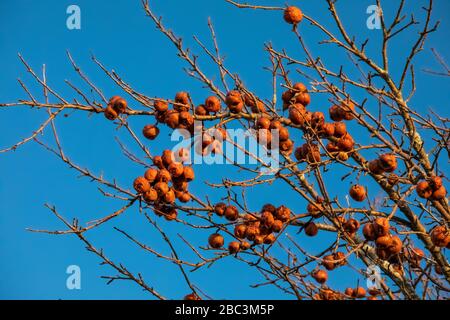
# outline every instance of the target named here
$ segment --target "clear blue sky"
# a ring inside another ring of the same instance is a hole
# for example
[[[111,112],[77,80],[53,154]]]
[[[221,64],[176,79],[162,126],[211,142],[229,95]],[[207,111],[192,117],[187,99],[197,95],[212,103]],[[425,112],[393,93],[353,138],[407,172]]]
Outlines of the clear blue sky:
[[[46,63],[49,83],[69,100],[76,95],[64,83],[65,79],[83,85],[67,61],[66,50],[70,50],[75,60],[107,96],[122,94],[90,59],[92,52],[108,67],[114,69],[138,90],[150,96],[172,97],[177,91],[188,90],[199,104],[209,93],[181,71],[185,64],[177,59],[174,47],[159,33],[145,16],[138,0],[102,1],[17,1],[5,0],[0,2],[0,59],[1,63],[0,88],[0,101],[4,102],[26,97],[15,79],[20,78],[27,82],[31,91],[42,99],[40,88],[35,85],[16,56],[19,51],[36,70]],[[36,234],[25,231],[27,227],[54,229],[63,227],[43,205],[47,203],[54,204],[65,217],[80,217],[82,223],[108,214],[121,206],[120,202],[103,198],[94,185],[35,144],[30,143],[14,152],[0,155],[0,274],[0,298],[87,299],[141,299],[152,298],[131,282],[118,282],[108,286],[100,276],[115,274],[112,270],[99,264],[99,259],[86,251],[76,237]],[[270,99],[271,77],[262,67],[270,65],[262,45],[270,40],[277,49],[284,47],[295,57],[304,58],[287,24],[283,22],[280,12],[239,10],[220,0],[199,0],[193,1],[151,0],[155,12],[164,17],[165,24],[185,39],[186,43],[199,52],[192,39],[193,33],[209,44],[207,18],[211,16],[223,52],[232,71],[238,72],[249,87],[262,97]],[[143,170],[122,155],[114,139],[115,134],[137,151],[124,131],[119,132],[101,115],[89,117],[83,113],[70,113],[69,117],[59,119],[57,123],[65,151],[77,163],[109,178],[117,178],[120,184],[129,188],[133,178]],[[174,266],[143,253],[114,230],[112,226],[119,226],[153,247],[170,253],[162,240],[143,220],[136,208],[88,235],[97,247],[103,247],[111,258],[128,266],[130,270],[142,272],[146,280],[168,298],[180,298],[189,292]],[[443,19],[439,31],[431,36],[423,52],[417,60],[417,95],[412,102],[416,109],[431,108],[448,116],[449,80],[421,73],[423,67],[438,68],[429,51],[432,46],[449,59],[449,1],[436,1],[435,19]],[[245,266],[227,258],[212,268],[192,274],[193,281],[213,298],[287,298],[270,286],[252,290],[249,285],[257,282],[260,278]],[[5,147],[30,134],[45,118],[45,112],[36,112],[24,107],[0,112],[0,149]],[[362,39],[370,38],[369,53],[374,51],[381,34],[367,29],[365,9],[375,1],[342,0],[340,6],[343,18],[351,32]],[[280,183],[272,187],[261,187],[249,190],[249,206],[256,211],[270,198],[278,205],[286,203],[296,212],[303,211],[306,204]],[[337,70],[344,57],[335,48],[315,45],[319,33],[306,24],[301,27],[310,48]],[[234,171],[229,168],[197,167],[196,171],[199,178],[190,189],[203,198],[206,192],[215,202],[223,195],[209,192],[200,181],[218,181],[220,171],[230,176]],[[289,1],[298,5],[309,15],[330,25],[329,15],[322,1]],[[400,38],[390,52],[393,58],[393,72],[398,71],[397,61],[401,61],[413,40],[411,34]],[[80,265],[82,273],[82,290],[66,290],[67,265]],[[70,31],[66,27],[66,7],[76,3],[81,9],[82,29]],[[207,233],[190,234],[184,229],[162,222],[171,235],[181,232],[198,244],[206,244]],[[332,192],[342,200],[351,181],[340,182],[339,175],[333,174],[327,178],[337,187]],[[348,284],[348,275],[344,272],[331,278],[330,285],[341,288]],[[328,110],[327,97],[314,96],[312,106],[318,110]],[[312,240],[296,235],[301,243],[310,249],[322,244],[325,237]],[[216,70],[204,58],[201,63],[207,73],[218,79]],[[132,119],[131,124],[137,130],[153,119]],[[154,153],[161,151],[163,143],[153,142],[147,144]],[[395,1],[385,1],[385,12],[389,17]],[[265,1],[266,4],[284,5],[285,1]],[[299,76],[292,76],[292,80],[305,81]],[[423,15],[417,3],[415,13]],[[48,135],[42,139],[49,142],[52,136]],[[162,137],[169,132],[163,129]]]

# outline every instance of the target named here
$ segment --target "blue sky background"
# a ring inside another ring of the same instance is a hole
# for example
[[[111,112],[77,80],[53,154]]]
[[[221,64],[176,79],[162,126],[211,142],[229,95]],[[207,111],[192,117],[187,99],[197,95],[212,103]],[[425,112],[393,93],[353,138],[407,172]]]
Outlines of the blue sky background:
[[[67,49],[90,79],[108,96],[122,94],[90,59],[91,52],[108,67],[114,69],[137,90],[151,96],[172,98],[177,91],[188,90],[198,104],[210,93],[195,80],[183,73],[184,63],[176,57],[175,49],[144,15],[139,1],[0,1],[0,59],[1,63],[0,88],[0,101],[4,102],[26,97],[17,82],[17,78],[24,80],[34,94],[42,99],[41,90],[28,75],[17,57],[19,51],[37,72],[46,63],[48,83],[69,100],[76,95],[64,83],[65,78],[83,87],[65,55]],[[30,143],[14,152],[0,155],[0,274],[0,299],[146,299],[152,297],[130,282],[117,282],[109,286],[99,276],[115,274],[109,267],[99,266],[99,259],[86,251],[75,237],[28,233],[25,228],[59,229],[63,227],[43,205],[47,203],[54,204],[65,217],[80,217],[82,223],[101,217],[122,207],[120,201],[103,198],[94,184],[83,178],[36,144]],[[226,56],[229,69],[240,74],[246,85],[261,97],[271,98],[271,77],[263,68],[270,65],[262,44],[271,41],[276,49],[285,48],[296,58],[303,59],[303,54],[280,12],[239,10],[222,1],[198,0],[194,1],[156,0],[151,3],[156,13],[164,17],[165,24],[185,39],[185,43],[200,53],[192,38],[193,33],[210,45],[207,18],[212,17],[222,52]],[[67,112],[68,116],[57,120],[61,140],[66,152],[76,163],[110,179],[116,178],[121,185],[129,188],[134,177],[144,171],[122,155],[114,139],[115,134],[135,151],[140,152],[124,132],[118,130],[101,115]],[[142,252],[111,228],[115,226],[123,228],[154,248],[169,254],[167,246],[151,227],[142,222],[143,218],[135,208],[87,236],[98,248],[102,247],[113,260],[124,263],[132,272],[141,271],[146,280],[168,298],[181,298],[189,291],[175,267]],[[419,110],[430,108],[448,117],[449,79],[421,73],[422,68],[440,68],[431,56],[430,48],[436,48],[444,57],[448,56],[449,21],[444,19],[450,8],[449,1],[436,1],[434,19],[442,19],[439,31],[431,35],[423,53],[417,59],[417,95],[411,102]],[[213,298],[288,298],[273,287],[253,289],[248,287],[261,279],[244,264],[237,264],[229,257],[207,270],[193,273],[192,280]],[[1,109],[0,122],[0,148],[10,146],[39,126],[47,113],[26,108]],[[341,0],[339,6],[343,19],[351,32],[361,40],[369,37],[368,52],[378,54],[380,32],[366,29],[366,8],[375,1]],[[303,212],[306,204],[282,184],[249,189],[249,206],[256,211],[271,198],[276,206],[285,203],[295,212]],[[203,180],[218,181],[223,176],[238,176],[232,168],[196,166],[197,180],[189,189],[204,198],[206,191],[214,202],[225,194],[215,193],[204,187]],[[306,23],[301,26],[301,31],[314,54],[319,55],[336,71],[345,57],[335,47],[317,46],[319,33]],[[305,13],[328,25],[332,25],[324,1],[290,1],[301,7]],[[399,72],[400,64],[412,42],[414,33],[397,38],[390,50],[393,72]],[[82,274],[82,290],[66,289],[66,267],[73,264],[80,265]],[[66,7],[75,3],[81,8],[82,30],[67,30],[66,25]],[[192,232],[161,221],[172,237],[180,232],[197,244],[206,244],[208,233]],[[328,173],[327,180],[335,187],[331,192],[342,201],[352,180],[341,181],[338,172]],[[343,271],[334,273],[329,282],[332,287],[345,288],[349,284],[350,267]],[[305,247],[317,253],[327,236],[310,239],[296,233],[291,231]],[[327,97],[314,95],[311,108],[324,111],[330,106]],[[161,151],[169,131],[163,128],[161,139],[147,144],[154,154]],[[199,61],[207,74],[218,80],[217,70],[204,58]],[[154,119],[130,119],[136,131]],[[385,1],[384,13],[390,17],[396,1]],[[423,11],[419,9],[424,1],[414,1],[414,8],[407,7],[423,17]],[[367,135],[355,128],[353,132],[364,141]],[[285,1],[265,1],[266,4],[284,5]],[[361,100],[366,96],[355,91],[355,98]],[[304,81],[300,75],[292,76],[293,81]],[[51,143],[51,135],[45,135],[43,140]],[[373,186],[367,178],[361,178],[366,184]],[[374,186],[372,197],[378,193]],[[186,251],[186,257],[194,258]]]

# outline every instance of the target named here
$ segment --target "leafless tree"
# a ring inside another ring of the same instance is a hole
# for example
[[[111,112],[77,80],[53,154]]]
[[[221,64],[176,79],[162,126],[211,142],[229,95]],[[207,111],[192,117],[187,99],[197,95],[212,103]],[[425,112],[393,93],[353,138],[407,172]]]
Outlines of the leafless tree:
[[[194,36],[203,56],[216,66],[220,76],[216,82],[202,70],[197,57],[152,9],[147,0],[141,4],[147,17],[175,48],[179,56],[187,65],[186,72],[205,86],[206,102],[194,103],[188,94],[180,93],[173,99],[151,97],[136,90],[119,75],[102,64],[95,56],[92,62],[125,93],[126,99],[119,97],[108,99],[79,67],[68,52],[68,57],[76,72],[96,97],[92,99],[82,89],[67,81],[76,97],[65,98],[47,84],[45,68],[42,73],[36,71],[19,55],[23,64],[43,92],[43,99],[36,98],[25,83],[19,81],[28,98],[0,104],[3,109],[16,107],[47,111],[48,117],[30,136],[0,151],[13,151],[29,142],[35,142],[98,186],[103,196],[122,201],[121,208],[83,226],[64,217],[55,206],[47,205],[49,209],[66,227],[61,230],[29,230],[58,235],[75,235],[93,253],[118,273],[105,277],[108,281],[131,280],[158,299],[177,298],[162,293],[138,273],[111,259],[88,239],[88,232],[101,232],[98,228],[130,210],[139,210],[148,226],[158,231],[168,247],[169,253],[156,250],[125,230],[114,227],[124,238],[149,254],[175,264],[189,289],[186,299],[211,299],[191,279],[192,272],[204,270],[229,256],[252,267],[261,280],[254,287],[275,286],[285,294],[300,299],[438,299],[450,296],[450,266],[446,254],[450,241],[450,213],[445,187],[449,150],[449,120],[431,111],[419,111],[409,102],[416,92],[414,58],[423,50],[427,39],[439,27],[432,17],[433,1],[429,0],[420,17],[413,16],[408,20],[404,0],[399,1],[393,20],[388,21],[380,10],[382,40],[379,46],[379,55],[370,57],[365,49],[370,40],[361,41],[349,34],[339,13],[336,0],[326,0],[328,7],[327,17],[335,24],[333,28],[304,13],[299,17],[295,7],[272,7],[227,0],[231,10],[277,11],[292,25],[290,42],[295,38],[306,59],[298,59],[286,50],[266,43],[264,47],[270,62],[269,72],[273,84],[270,96],[260,97],[242,82],[237,72],[228,68],[220,51],[212,21],[207,22],[214,46],[210,47]],[[105,116],[128,134],[141,150],[141,154],[134,154],[118,140],[118,145],[129,160],[142,166],[143,177],[136,179],[132,190],[78,165],[63,150],[55,120],[67,110]],[[146,117],[156,120],[143,131],[146,138],[155,139],[160,126],[167,125],[172,128],[201,133],[191,141],[201,155],[227,155],[220,150],[223,143],[234,146],[256,161],[256,167],[236,162],[232,164],[247,178],[236,181],[226,177],[207,185],[215,193],[221,193],[222,203],[212,203],[208,197],[186,188],[194,173],[172,158],[152,154],[143,135],[129,124],[130,117]],[[233,124],[249,130],[255,127],[258,141],[280,156],[280,167],[271,175],[261,174],[261,169],[269,166],[265,160],[224,134],[224,130]],[[247,205],[246,190],[262,184],[270,185],[275,182],[284,183],[299,196],[277,208],[266,203]],[[366,267],[378,267],[382,274],[377,287],[366,291],[363,284],[350,281],[344,293],[327,285],[327,277],[338,277],[342,265],[350,266],[354,277],[370,277]],[[387,47],[393,39],[404,32],[417,35],[403,62],[401,74],[392,74]],[[349,58],[340,65],[330,65],[318,55],[312,53],[299,27],[315,29],[322,50],[340,50]],[[341,189],[327,183],[327,177],[337,175],[354,183],[348,194],[363,205],[338,201]],[[314,237],[318,232],[330,234],[329,241],[311,252],[296,238],[299,231]],[[160,224],[162,217],[187,229],[179,238],[183,245],[177,245]],[[328,115],[314,109],[314,101],[308,107],[311,97],[327,96],[331,107]],[[211,231],[212,236],[200,244],[189,239],[189,233],[199,229]],[[305,211],[295,212],[288,209],[291,201],[305,201]],[[345,126],[346,122],[359,127],[358,138]],[[55,143],[47,144],[40,137],[48,131]],[[358,181],[364,177],[373,181],[371,190]],[[279,144],[269,140],[273,131],[279,134]],[[436,52],[436,56],[448,76],[448,67]],[[184,258],[188,251],[196,256],[195,261]],[[365,96],[360,102],[354,96]]]

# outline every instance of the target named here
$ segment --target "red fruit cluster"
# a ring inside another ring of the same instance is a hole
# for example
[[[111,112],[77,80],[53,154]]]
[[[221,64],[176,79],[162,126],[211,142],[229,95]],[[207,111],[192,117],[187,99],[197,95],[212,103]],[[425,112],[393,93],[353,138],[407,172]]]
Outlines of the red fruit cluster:
[[[386,172],[390,173],[396,170],[398,166],[396,156],[393,154],[387,153],[389,154],[385,154],[381,155],[378,159],[373,160],[369,162],[369,170],[374,174],[381,174],[385,172]]]
[[[290,210],[284,206],[276,207],[270,204],[265,204],[260,213],[250,214],[245,214],[242,218],[243,222],[235,225],[234,230],[234,236],[241,241],[230,242],[228,248],[230,253],[234,254],[242,250],[249,249],[250,245],[246,240],[253,242],[254,245],[271,244],[275,242],[276,238],[274,234],[281,231],[283,227],[283,225],[289,221],[291,214]],[[234,206],[220,202],[215,205],[214,210],[215,214],[221,217],[225,217],[228,221],[236,222],[240,217],[238,209]]]
[[[322,265],[329,271],[333,270],[338,267],[346,265],[347,261],[346,260],[345,254],[342,252],[336,252],[333,254],[327,255],[323,257],[322,261]]]
[[[156,113],[156,118],[159,122],[164,123],[168,126],[173,129],[185,129],[192,133],[194,132],[194,118],[190,111],[190,101],[189,94],[185,92],[178,92],[175,97],[173,105],[173,109],[169,109],[169,104],[165,101],[160,100],[156,101],[154,105]]]
[[[376,218],[374,222],[365,224],[363,228],[363,234],[367,241],[375,241],[376,248],[376,252],[379,258],[384,260],[388,260],[394,258],[402,252],[403,244],[401,240],[398,236],[392,235],[390,233],[390,224],[387,218],[380,217]]]
[[[447,193],[446,189],[443,184],[441,177],[435,176],[428,180],[424,180],[419,182],[416,187],[416,191],[419,197],[426,199],[433,200],[441,200],[445,198]]]
[[[252,113],[265,113],[266,109],[263,102],[252,94],[247,93],[243,94],[236,90],[233,90],[228,93],[226,97],[225,102],[231,113],[238,113],[242,112],[245,106],[249,107]]]
[[[362,287],[358,287],[354,288],[346,288],[345,291],[345,295],[351,298],[358,299],[364,298],[366,295],[366,290]]]
[[[207,155],[211,153],[214,154],[220,154],[222,151],[222,145],[223,141],[226,141],[227,135],[227,130],[221,127],[214,127],[204,131],[202,134],[197,136],[196,139],[195,150],[198,154],[203,155]]]
[[[292,88],[292,89],[285,91],[282,95],[283,105],[283,109],[287,109],[288,107],[297,103],[302,105],[306,107],[310,103],[311,99],[306,86],[302,83],[296,83]]]
[[[315,143],[306,143],[299,147],[295,150],[295,156],[298,161],[305,161],[309,163],[317,163],[321,161],[320,147]]]
[[[334,121],[341,121],[346,120],[348,121],[354,119],[355,115],[354,116],[355,107],[354,103],[349,99],[344,100],[340,105],[333,105],[329,110],[330,118]]]
[[[172,205],[177,198],[181,202],[187,202],[192,199],[188,191],[188,183],[193,180],[195,176],[192,167],[183,165],[182,162],[177,161],[171,150],[164,150],[162,156],[154,156],[153,161],[154,167],[147,169],[144,175],[135,179],[133,185],[135,190],[142,196],[143,200],[149,203],[155,204],[155,208],[159,205]],[[160,207],[154,212],[161,211],[167,211],[164,206]]]
[[[127,107],[127,103],[126,100],[119,96],[114,96],[112,97],[111,97],[108,103],[106,108],[104,109],[104,113],[105,117],[109,120],[115,120],[120,114],[125,112]]]
[[[450,231],[444,226],[440,225],[433,228],[430,234],[431,239],[434,245],[438,247],[448,247],[450,243]]]
[[[287,128],[283,126],[279,120],[272,120],[268,117],[263,115],[257,119],[255,125],[255,129],[257,133],[257,139],[260,144],[267,145],[268,148],[270,148],[272,143],[273,137],[273,132],[276,132],[278,135],[278,146],[279,150],[289,155],[293,152],[294,143],[289,137],[289,132]]]

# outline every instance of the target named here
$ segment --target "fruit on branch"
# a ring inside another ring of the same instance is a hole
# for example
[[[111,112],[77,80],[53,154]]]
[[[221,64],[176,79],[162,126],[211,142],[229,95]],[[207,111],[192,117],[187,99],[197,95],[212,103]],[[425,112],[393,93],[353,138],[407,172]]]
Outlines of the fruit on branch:
[[[325,117],[323,113],[321,112],[313,112],[311,115],[311,127],[314,129],[322,130],[323,126],[325,123]]]
[[[268,147],[272,146],[271,145],[272,140],[272,136],[271,132],[267,129],[258,129],[257,131],[257,135],[256,137],[259,144],[264,145]]]
[[[168,221],[172,221],[176,219],[177,217],[177,210],[175,208],[171,207],[167,207],[167,209],[163,216]]]
[[[247,226],[243,224],[240,224],[235,226],[234,233],[235,236],[240,239],[244,239],[246,235]]]
[[[201,300],[201,299],[197,294],[193,293],[189,294],[184,297],[184,300]]]
[[[189,94],[186,92],[178,92],[175,97],[175,103],[173,106],[176,111],[188,111],[189,109],[189,100],[190,102]]]
[[[178,200],[183,203],[187,203],[187,202],[191,201],[191,195],[187,192],[183,192],[177,191],[180,193],[177,197]]]
[[[388,219],[387,218],[379,217],[374,220],[373,225],[376,237],[383,236],[388,234],[390,229],[390,224]]]
[[[280,150],[281,151],[289,155],[293,152],[294,147],[294,143],[293,141],[289,139],[283,141],[282,142],[280,138],[279,148]]]
[[[330,137],[335,135],[335,124],[331,123],[324,123],[322,127],[322,131],[323,133],[326,137]]]
[[[181,177],[179,178],[172,179],[172,185],[175,190],[180,191],[186,192],[188,188],[188,182],[183,179]]]
[[[168,170],[171,176],[176,178],[182,176],[184,172],[184,168],[182,164],[178,162],[173,162],[168,166]]]
[[[204,105],[200,105],[195,108],[194,114],[200,116],[205,116],[209,114],[209,113],[205,107]]]
[[[345,222],[343,226],[345,231],[350,234],[353,234],[357,232],[360,226],[360,224],[358,220],[351,218]]]
[[[303,18],[303,14],[301,10],[297,7],[293,6],[288,6],[284,11],[284,19],[287,23],[292,24],[298,24]]]
[[[318,271],[313,272],[312,277],[320,284],[324,284],[328,279],[328,275],[326,271],[321,269],[317,270]]]
[[[172,151],[167,149],[165,150],[164,150],[161,157],[162,159],[162,161],[165,167],[167,168],[172,164],[174,160],[174,156]]]
[[[169,191],[169,187],[167,183],[165,182],[158,182],[154,185],[154,189],[158,192],[158,195],[162,197],[163,196]]]
[[[336,105],[334,105],[330,107],[329,112],[330,117],[333,121],[338,122],[344,120],[344,115],[340,106]]]
[[[234,90],[229,92],[228,93],[226,97],[225,102],[225,103],[232,113],[239,113],[243,110],[244,104],[241,95],[239,91]]]
[[[396,156],[393,154],[389,154],[391,153],[387,154],[384,154],[379,157],[379,166],[386,172],[392,172],[396,170],[398,166]]]
[[[157,126],[149,124],[149,125],[144,126],[143,131],[143,136],[150,140],[154,140],[158,135],[159,134],[159,130]]]
[[[353,288],[346,288],[344,293],[346,293],[344,294],[350,297],[353,297],[353,292],[354,292]]]
[[[318,203],[309,203],[307,206],[307,211],[315,218],[319,217],[322,213],[323,212],[323,208],[322,204]]]
[[[255,113],[263,113],[267,110],[266,109],[263,102],[252,95],[248,94],[245,94],[244,97],[244,102],[246,106],[250,107],[252,112]]]
[[[356,185],[358,184],[351,186],[349,193],[352,199],[353,199],[356,201],[361,202],[365,200],[367,196],[366,189],[361,185]]]
[[[334,261],[335,260],[333,255],[327,255],[323,257],[322,261],[322,265],[329,271],[331,271],[335,269],[336,267],[336,265]]]
[[[221,248],[224,244],[224,237],[217,233],[214,233],[209,236],[208,241],[209,244],[212,248],[217,249]]]
[[[306,118],[306,109],[304,105],[300,104],[296,103],[298,104],[294,104],[289,107],[289,119],[291,120],[293,124],[303,126],[305,122]]]
[[[354,119],[355,115],[353,113],[355,110],[355,106],[353,102],[349,99],[346,99],[346,100],[342,102],[340,107],[343,114],[344,120],[350,120]]]
[[[174,129],[178,127],[179,125],[179,117],[180,113],[178,111],[174,110],[168,110],[164,115],[164,123],[172,129]]]
[[[281,220],[279,221],[285,222],[289,220],[290,218],[291,213],[290,209],[283,205],[282,205],[276,209],[275,214],[276,219]]]
[[[370,161],[368,167],[370,172],[374,174],[382,174],[384,171],[381,166],[380,163],[379,159],[375,159],[375,160]]]
[[[150,184],[148,181],[148,180],[143,177],[138,177],[134,180],[133,185],[134,189],[140,194],[142,194],[150,190]]]
[[[253,241],[254,245],[259,245],[263,244],[264,240],[264,236],[263,236],[259,234],[260,235],[256,235]]]
[[[292,92],[295,94],[296,93],[303,93],[308,92],[308,90],[305,84],[304,84],[300,82],[293,84],[293,88]]]
[[[271,122],[269,118],[262,116],[257,119],[255,127],[257,128],[255,129],[269,129],[270,127]]]
[[[207,98],[205,102],[205,107],[208,112],[215,113],[220,111],[221,107],[221,102],[219,98],[215,96],[211,96]]]
[[[169,189],[163,196],[163,201],[170,204],[174,203],[176,198],[175,193],[173,189]]]
[[[126,111],[127,107],[127,101],[121,97],[119,96],[114,96],[109,100],[108,105],[109,105],[119,114],[123,113]]]
[[[160,113],[163,113],[167,111],[169,106],[168,107],[168,103],[165,101],[158,100],[154,102],[154,106],[156,111]]]
[[[153,164],[158,168],[160,169],[164,169],[164,165],[162,159],[162,157],[160,156],[154,156],[152,160]]]
[[[308,236],[313,237],[317,235],[319,230],[317,226],[314,222],[308,222],[305,226],[304,231],[305,229],[305,234]]]
[[[309,93],[307,92],[301,92],[297,94],[296,94],[294,99],[295,101],[295,103],[299,103],[305,106],[305,107],[309,105],[311,101],[311,98]]]
[[[265,226],[269,228],[271,228],[275,220],[273,214],[267,211],[266,211],[262,213],[261,218],[261,223]]]
[[[326,147],[326,148],[329,153],[334,154],[340,151],[339,147],[333,142],[329,141]]]
[[[338,159],[345,162],[346,161],[349,159],[349,154],[345,152],[339,152],[337,158]]]
[[[402,250],[403,245],[401,239],[397,236],[393,236],[391,239],[391,243],[388,248],[388,252],[392,255],[395,255],[399,254]]]
[[[419,248],[409,248],[409,250],[407,249],[404,254],[406,259],[410,262],[411,267],[416,268],[420,267],[421,260],[422,261],[425,257],[425,253]]]
[[[335,261],[336,266],[343,266],[347,263],[345,254],[342,252],[337,252],[333,254],[333,257],[336,262]]]
[[[392,243],[392,239],[390,235],[388,235],[378,236],[375,242],[378,248],[385,249],[389,247]]]
[[[234,206],[232,205],[230,205],[226,207],[224,213],[225,218],[230,221],[234,221],[238,219],[239,215],[239,213],[238,209]]]
[[[366,290],[362,287],[358,287],[353,290],[353,295],[351,295],[355,298],[364,298],[366,295]]]
[[[347,131],[346,125],[344,122],[340,121],[341,122],[335,122],[334,125],[334,136],[339,138],[345,135],[346,135]]]
[[[419,197],[426,199],[430,198],[432,196],[433,192],[433,190],[427,181],[424,180],[419,182],[416,187],[416,191]]]
[[[301,147],[297,148],[295,152],[295,156],[298,161],[302,161],[305,160],[309,163],[316,163],[321,161],[320,149],[318,145],[314,143],[306,143],[301,146]]]
[[[145,201],[149,203],[154,202],[158,199],[158,194],[156,190],[154,188],[150,187],[149,191],[145,192],[143,195],[144,202]]]
[[[108,105],[105,109],[104,111],[104,115],[106,118],[107,119],[112,121],[118,118],[118,114],[114,109],[112,106]]]
[[[279,139],[282,143],[283,142],[288,140],[290,135],[289,136],[289,131],[288,129],[284,127],[280,127],[278,130]],[[272,130],[274,129],[272,128],[271,128]]]
[[[158,182],[165,182],[167,183],[171,181],[172,179],[172,177],[169,171],[165,169],[160,169],[157,173],[157,175],[155,181]]]
[[[337,143],[337,147],[342,151],[352,151],[354,147],[355,142],[354,141],[350,134],[347,133],[339,139]]]
[[[249,249],[251,246],[251,244],[249,242],[245,241],[241,241],[240,244],[240,249],[244,251]]]
[[[228,248],[230,254],[237,254],[235,253],[239,252],[240,248],[240,243],[236,241],[233,241],[229,243]]]
[[[376,239],[377,235],[375,228],[373,223],[366,223],[363,228],[363,234],[366,240],[370,241],[374,241]]]
[[[272,229],[273,232],[277,233],[281,231],[283,227],[283,222],[280,220],[275,219],[273,224],[271,229]]]
[[[444,186],[443,185],[442,178],[438,176],[435,176],[429,179],[429,184],[430,186],[433,190],[437,190]]]
[[[157,170],[153,168],[148,168],[150,169],[147,169],[144,175],[145,178],[151,183],[153,183],[156,179],[158,175],[158,170]]]
[[[442,186],[438,189],[433,191],[432,195],[430,197],[431,200],[441,200],[445,198],[447,193],[446,188],[443,186]]]
[[[225,203],[221,202],[219,203],[217,203],[214,208],[214,212],[219,216],[223,216],[225,212],[225,210],[227,206]]]
[[[262,207],[261,212],[265,212],[266,211],[271,213],[274,214],[276,213],[276,207],[273,205],[269,203],[267,204],[266,204]]]
[[[290,90],[288,90],[282,93],[283,109],[286,109],[291,103],[292,98],[294,97],[295,93]]]
[[[187,111],[183,111],[179,113],[179,123],[178,128],[183,129],[189,129],[194,123],[194,119],[192,115]]]
[[[274,234],[269,234],[263,238],[263,243],[267,245],[273,244],[276,240],[276,238]]]
[[[440,225],[435,227],[431,230],[430,236],[432,241],[435,246],[444,248],[445,247],[450,243],[450,234],[449,230],[447,230],[445,226]]]
[[[255,225],[248,225],[246,231],[246,238],[251,241],[254,241],[257,236],[258,236],[260,232],[259,228]]]
[[[329,112],[330,118],[334,121],[339,122],[343,120],[351,120],[355,117],[353,113],[355,109],[355,105],[348,99],[341,103],[341,105],[334,105],[330,107]]]
[[[195,174],[193,168],[190,166],[184,166],[183,171],[183,175],[184,179],[188,182],[193,181],[195,177]]]

